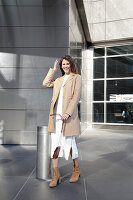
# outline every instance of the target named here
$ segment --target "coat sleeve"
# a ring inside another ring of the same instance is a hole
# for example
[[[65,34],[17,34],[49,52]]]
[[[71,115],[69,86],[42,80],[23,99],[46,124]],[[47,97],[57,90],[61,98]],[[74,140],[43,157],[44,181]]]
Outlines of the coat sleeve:
[[[71,116],[72,115],[74,111],[77,106],[81,93],[81,76],[79,76],[81,75],[77,76],[75,86],[74,93],[72,98],[69,103],[69,104],[65,113],[69,114]]]
[[[52,68],[50,68],[44,80],[43,79],[43,84],[41,84],[45,87],[52,88],[54,85],[54,80],[52,80],[54,76],[55,72]]]

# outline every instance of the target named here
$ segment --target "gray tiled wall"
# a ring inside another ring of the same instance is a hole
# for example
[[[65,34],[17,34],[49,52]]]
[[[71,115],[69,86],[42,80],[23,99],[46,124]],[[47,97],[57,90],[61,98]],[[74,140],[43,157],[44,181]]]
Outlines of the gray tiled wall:
[[[53,67],[54,60],[60,58],[63,54],[68,54],[69,50],[69,0],[16,0],[5,0],[0,2],[0,70],[0,122],[2,121],[4,132],[4,137],[3,142],[6,144],[36,144],[36,129],[38,125],[47,125],[48,121],[49,110],[52,93],[52,89],[47,89],[42,86],[42,82],[50,67]],[[56,76],[57,76],[61,73],[58,72]]]

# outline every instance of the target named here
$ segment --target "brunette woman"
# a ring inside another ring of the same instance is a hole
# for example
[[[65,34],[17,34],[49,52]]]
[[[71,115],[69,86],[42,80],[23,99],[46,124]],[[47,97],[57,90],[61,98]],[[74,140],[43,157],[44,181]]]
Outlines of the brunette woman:
[[[78,71],[73,59],[68,55],[62,57],[59,63],[60,69],[62,73],[62,76],[57,78],[56,80],[52,80],[58,68],[58,60],[55,61],[53,69],[51,67],[43,82],[43,86],[53,88],[53,95],[51,103],[50,113],[49,117],[48,130],[51,134],[51,155],[53,166],[53,175],[52,180],[49,185],[50,187],[54,187],[61,182],[61,179],[59,171],[58,166],[59,157],[65,157],[66,160],[68,160],[70,154],[73,160],[74,165],[73,166],[73,173],[69,181],[70,183],[77,182],[81,174],[79,166],[78,157],[79,157],[76,142],[76,138],[80,133],[80,122],[78,116],[78,107],[77,107],[81,92],[81,77],[78,73]]]

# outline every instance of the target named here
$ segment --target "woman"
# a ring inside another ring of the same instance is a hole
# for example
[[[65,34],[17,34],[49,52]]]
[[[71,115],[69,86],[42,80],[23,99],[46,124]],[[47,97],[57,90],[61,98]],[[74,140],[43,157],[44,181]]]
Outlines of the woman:
[[[74,164],[73,169],[73,173],[69,181],[70,182],[77,182],[81,174],[78,161],[78,152],[76,144],[75,137],[80,134],[80,122],[78,116],[78,110],[77,105],[80,97],[81,89],[81,77],[78,73],[77,68],[71,56],[67,55],[62,57],[59,64],[61,72],[62,72],[62,76],[53,81],[54,74],[55,74],[58,68],[58,61],[56,60],[54,64],[54,69],[50,68],[48,73],[43,82],[43,86],[48,87],[53,87],[53,95],[51,103],[50,113],[48,127],[48,132],[51,132],[51,156],[53,164],[53,175],[52,180],[49,185],[50,187],[54,187],[61,182],[60,173],[59,174],[58,163],[59,158],[64,156],[67,161],[70,153]]]

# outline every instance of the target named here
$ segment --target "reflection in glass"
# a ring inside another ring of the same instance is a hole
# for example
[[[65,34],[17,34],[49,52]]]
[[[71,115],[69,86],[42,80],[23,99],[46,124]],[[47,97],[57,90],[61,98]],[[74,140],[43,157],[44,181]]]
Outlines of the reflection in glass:
[[[110,55],[114,55],[129,54],[133,54],[133,45],[125,45],[123,46],[119,46],[111,47],[107,47],[107,53],[108,57]]]
[[[81,58],[73,58],[78,69],[79,74],[81,74],[81,70],[82,62]]]
[[[81,59],[82,54],[81,56],[82,53],[82,49],[75,46],[73,49],[71,46],[70,50],[70,54],[74,60],[78,68],[79,75],[80,73],[81,75],[81,64],[82,66]]]
[[[102,58],[97,58],[99,59],[94,59],[94,78],[104,78],[104,59]]]
[[[126,56],[122,57],[115,57],[107,58],[107,76],[108,78],[129,77],[133,77],[133,56],[124,57]]]
[[[104,104],[102,103],[94,103],[93,106],[93,121],[96,122],[104,122]]]
[[[82,55],[82,49],[80,48],[74,47],[76,48],[70,48],[70,55],[72,55],[72,57],[82,57],[81,53]]]
[[[94,57],[104,56],[105,52],[105,49],[103,48],[97,48],[95,49],[94,50]]]
[[[133,103],[108,103],[107,106],[107,122],[110,123],[124,123],[133,124]]]
[[[125,79],[123,80],[108,80],[107,83],[107,100],[110,101],[112,97],[111,97],[112,95],[125,94],[133,94],[133,79]],[[114,100],[115,102],[115,99]]]
[[[94,81],[93,84],[93,90],[94,98],[93,96],[94,101],[103,101],[104,99],[104,81]]]

